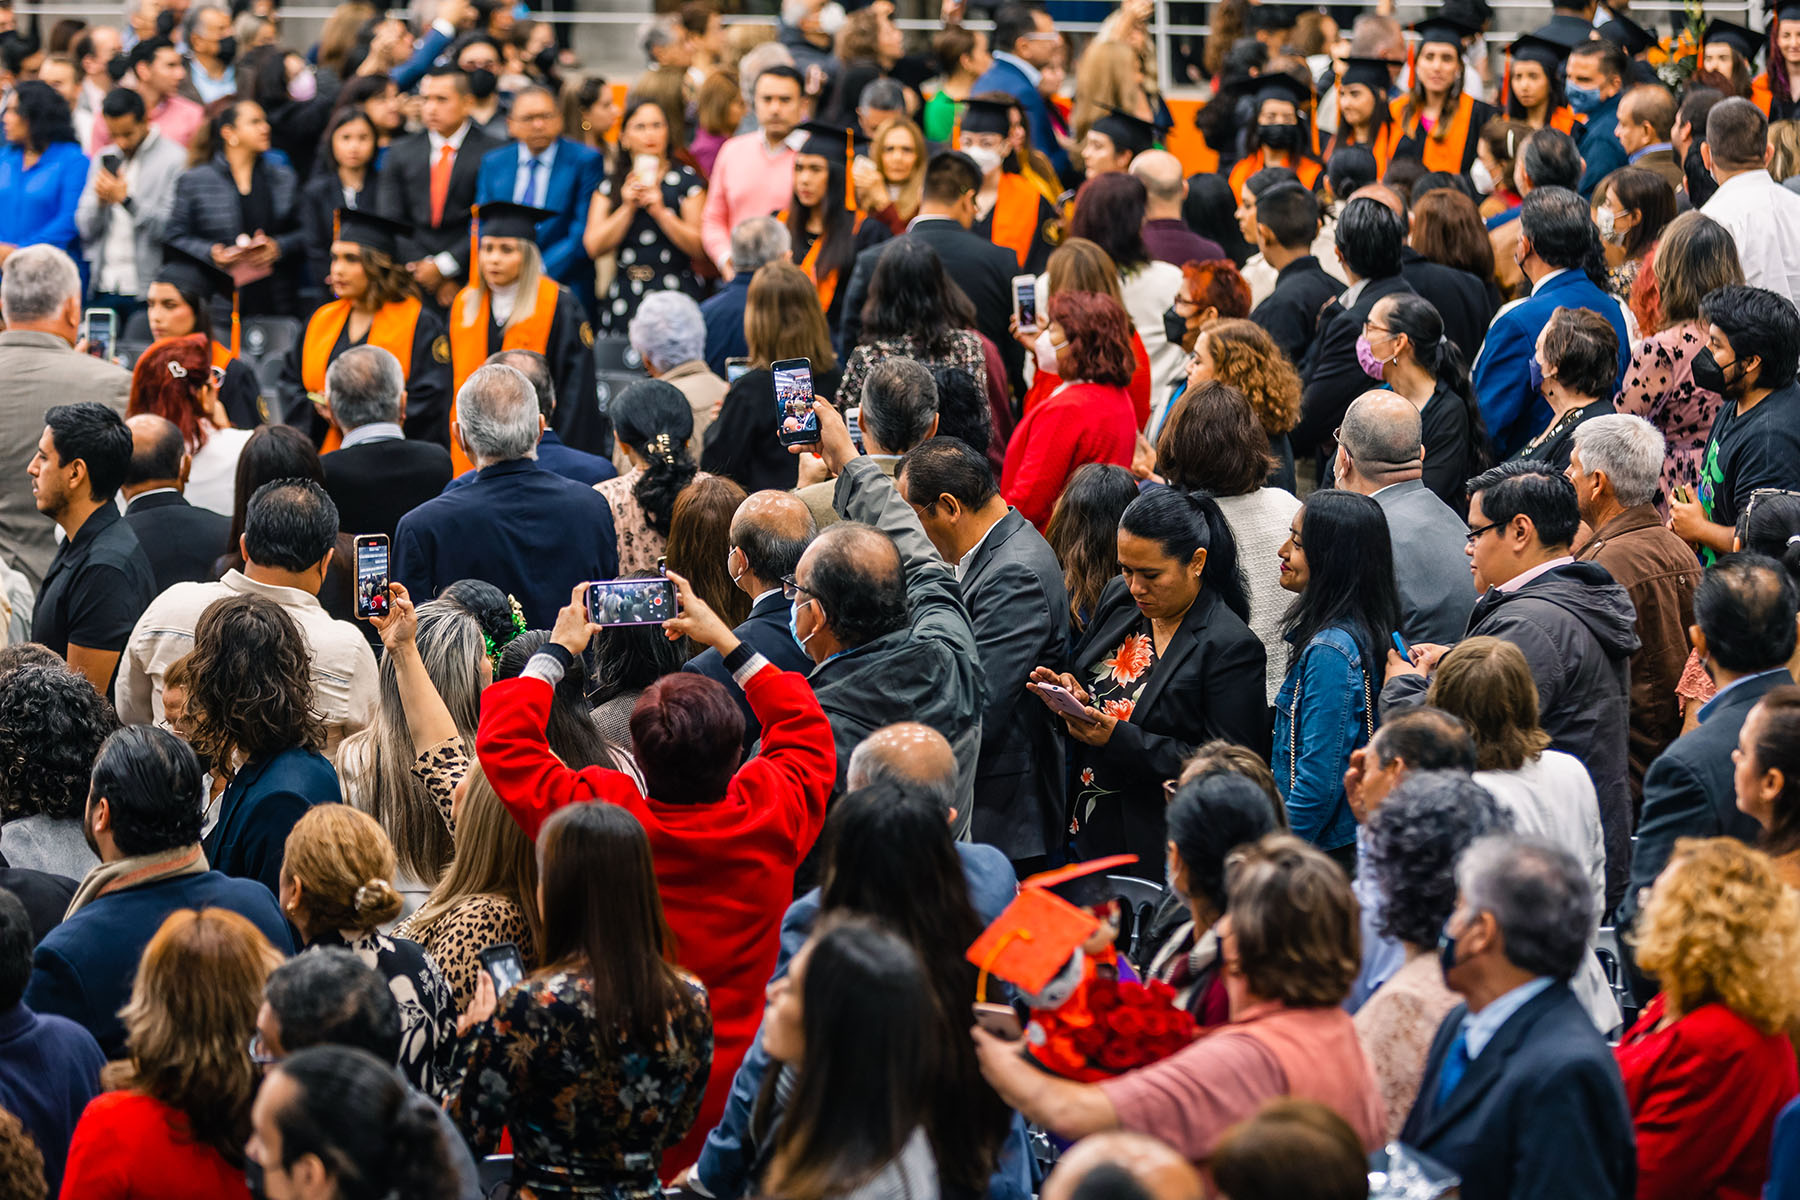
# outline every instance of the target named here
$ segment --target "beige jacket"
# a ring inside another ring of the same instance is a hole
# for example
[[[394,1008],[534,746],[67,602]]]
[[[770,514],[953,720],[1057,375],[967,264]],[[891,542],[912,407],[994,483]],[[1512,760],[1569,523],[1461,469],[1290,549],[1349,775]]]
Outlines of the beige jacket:
[[[376,660],[367,640],[353,624],[331,618],[314,595],[296,589],[259,583],[234,570],[215,583],[178,583],[155,598],[136,623],[118,667],[113,699],[121,722],[128,724],[163,722],[163,680],[170,666],[194,649],[194,629],[202,612],[213,602],[233,595],[258,594],[279,604],[299,625],[311,652],[314,708],[327,726],[326,755],[334,759],[341,739],[371,724],[378,702],[378,672]]]
[[[706,432],[728,389],[726,381],[713,374],[704,361],[697,359],[671,369],[658,377],[682,392],[692,410],[693,432],[687,443],[690,454],[698,461]],[[613,455],[613,462],[621,476],[633,469],[621,443],[617,443]]]

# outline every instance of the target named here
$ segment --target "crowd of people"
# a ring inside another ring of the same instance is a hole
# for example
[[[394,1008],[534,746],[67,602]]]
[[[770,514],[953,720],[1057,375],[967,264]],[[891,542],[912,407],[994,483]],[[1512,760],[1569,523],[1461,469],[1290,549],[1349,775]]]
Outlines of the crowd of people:
[[[1762,31],[1684,11],[1671,39],[1625,9],[1561,0],[1540,29],[1498,30],[1485,0],[1447,0],[1421,17],[1218,0],[1204,43],[1159,47],[1148,1],[943,4],[916,45],[889,1],[785,0],[767,21],[691,0],[638,30],[641,76],[603,80],[567,47],[567,26],[501,0],[440,0],[416,23],[348,0],[307,48],[284,41],[278,0],[126,0],[123,25],[0,17],[0,1199],[514,1197],[1087,1200],[1351,1200],[1415,1171],[1471,1199],[1800,1196],[1800,8],[1776,8]],[[1158,87],[1163,50],[1204,94],[1189,136]]]

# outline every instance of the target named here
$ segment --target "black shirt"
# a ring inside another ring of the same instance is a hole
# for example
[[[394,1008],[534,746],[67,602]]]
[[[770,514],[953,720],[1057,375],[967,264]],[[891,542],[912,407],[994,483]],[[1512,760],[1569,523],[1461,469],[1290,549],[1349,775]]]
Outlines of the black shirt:
[[[1770,394],[1748,411],[1740,414],[1736,400],[1728,400],[1720,410],[1709,436],[1699,482],[1699,498],[1710,521],[1730,527],[1734,526],[1756,488],[1800,489],[1800,384],[1792,383]]]
[[[33,611],[32,640],[66,657],[70,644],[101,651],[122,652],[136,622],[156,594],[152,569],[134,530],[109,499],[88,518],[74,536],[59,546],[41,588]]]
[[[1484,445],[1475,421],[1480,418],[1464,398],[1440,382],[1421,412],[1421,439],[1424,450],[1423,483],[1459,516],[1467,516],[1468,500],[1465,488],[1468,480],[1482,470]]]
[[[1596,417],[1615,414],[1616,410],[1612,398],[1606,397],[1565,413],[1545,431],[1512,456],[1514,460],[1544,462],[1560,472],[1569,467],[1573,446],[1574,432],[1579,425]]]
[[[1279,270],[1273,291],[1251,312],[1250,319],[1265,330],[1297,368],[1311,344],[1322,307],[1342,291],[1343,285],[1324,270],[1316,257],[1308,254],[1289,263]]]

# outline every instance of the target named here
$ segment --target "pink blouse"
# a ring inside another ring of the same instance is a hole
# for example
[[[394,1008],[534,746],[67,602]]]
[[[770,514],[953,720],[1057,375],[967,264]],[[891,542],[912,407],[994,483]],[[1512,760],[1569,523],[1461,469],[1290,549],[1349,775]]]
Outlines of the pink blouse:
[[[1666,441],[1666,456],[1655,504],[1665,520],[1669,516],[1668,497],[1673,488],[1684,485],[1696,494],[1707,440],[1723,400],[1718,394],[1696,387],[1692,375],[1692,359],[1706,344],[1703,328],[1695,322],[1671,326],[1637,343],[1616,399],[1617,412],[1643,417],[1662,432]]]

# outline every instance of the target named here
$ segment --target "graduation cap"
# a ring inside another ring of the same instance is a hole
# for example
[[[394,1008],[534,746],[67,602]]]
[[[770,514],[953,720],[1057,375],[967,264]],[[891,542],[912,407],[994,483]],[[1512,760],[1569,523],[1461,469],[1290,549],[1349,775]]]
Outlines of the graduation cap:
[[[1138,862],[1136,855],[1115,855],[1031,876],[1021,883],[1018,895],[970,946],[965,957],[982,971],[977,997],[985,995],[986,975],[994,974],[1030,993],[1040,993],[1060,973],[1078,948],[1100,928],[1099,918],[1064,895],[1071,886],[1104,884],[1090,877],[1109,868]]]
[[[1758,55],[1763,39],[1760,35],[1741,25],[1721,19],[1714,19],[1706,26],[1702,40],[1702,46],[1722,41],[1737,51],[1747,63],[1754,62]]]
[[[397,261],[400,256],[398,244],[400,239],[413,233],[412,226],[367,211],[340,208],[335,212],[333,240],[347,242],[380,252]]]
[[[1011,114],[1012,102],[982,99],[970,99],[964,103],[964,110],[960,124],[960,131],[970,133],[1008,135],[1011,129]]]
[[[1371,89],[1379,99],[1385,99],[1391,89],[1393,78],[1390,68],[1403,64],[1391,63],[1384,59],[1357,57],[1352,57],[1345,60],[1345,68],[1338,80],[1340,87],[1361,84]]]
[[[1508,60],[1533,62],[1542,66],[1550,78],[1554,80],[1557,71],[1567,59],[1571,48],[1535,34],[1525,34],[1514,40],[1507,49]]]
[[[1157,132],[1152,122],[1107,104],[1107,114],[1094,121],[1090,127],[1110,138],[1117,148],[1136,155],[1152,149],[1157,141]]]
[[[805,135],[795,153],[821,157],[841,165],[845,174],[844,205],[847,210],[855,212],[855,190],[849,180],[850,166],[857,152],[868,148],[869,140],[850,127],[815,120],[802,123],[799,128]]]
[[[549,210],[510,202],[492,202],[478,206],[474,216],[480,236],[516,238],[536,242],[536,225],[557,215]]]
[[[1789,0],[1789,2],[1781,4],[1777,7],[1771,26],[1780,20],[1800,21],[1800,3],[1795,3]]]
[[[1420,22],[1413,27],[1418,36],[1420,48],[1428,44],[1444,44],[1453,47],[1460,57],[1463,51],[1464,40],[1479,33],[1479,25],[1465,20],[1459,15],[1451,15],[1446,11],[1441,10],[1438,14]]]
[[[229,345],[234,357],[239,351],[240,323],[235,281],[231,275],[211,262],[192,255],[171,244],[164,244],[164,260],[153,281],[173,286],[185,296],[192,297],[197,305],[204,308],[215,298],[228,299],[231,305],[231,323]]]
[[[1293,104],[1297,112],[1303,115],[1308,112],[1313,101],[1313,93],[1309,84],[1300,81],[1284,71],[1274,71],[1255,77],[1253,92],[1255,103],[1259,110],[1262,103],[1269,100],[1283,100]]]
[[[1616,44],[1631,57],[1642,54],[1659,43],[1656,35],[1634,21],[1627,15],[1619,14],[1599,27],[1598,31],[1601,37]],[[1800,6],[1792,10],[1796,19],[1800,19]]]

